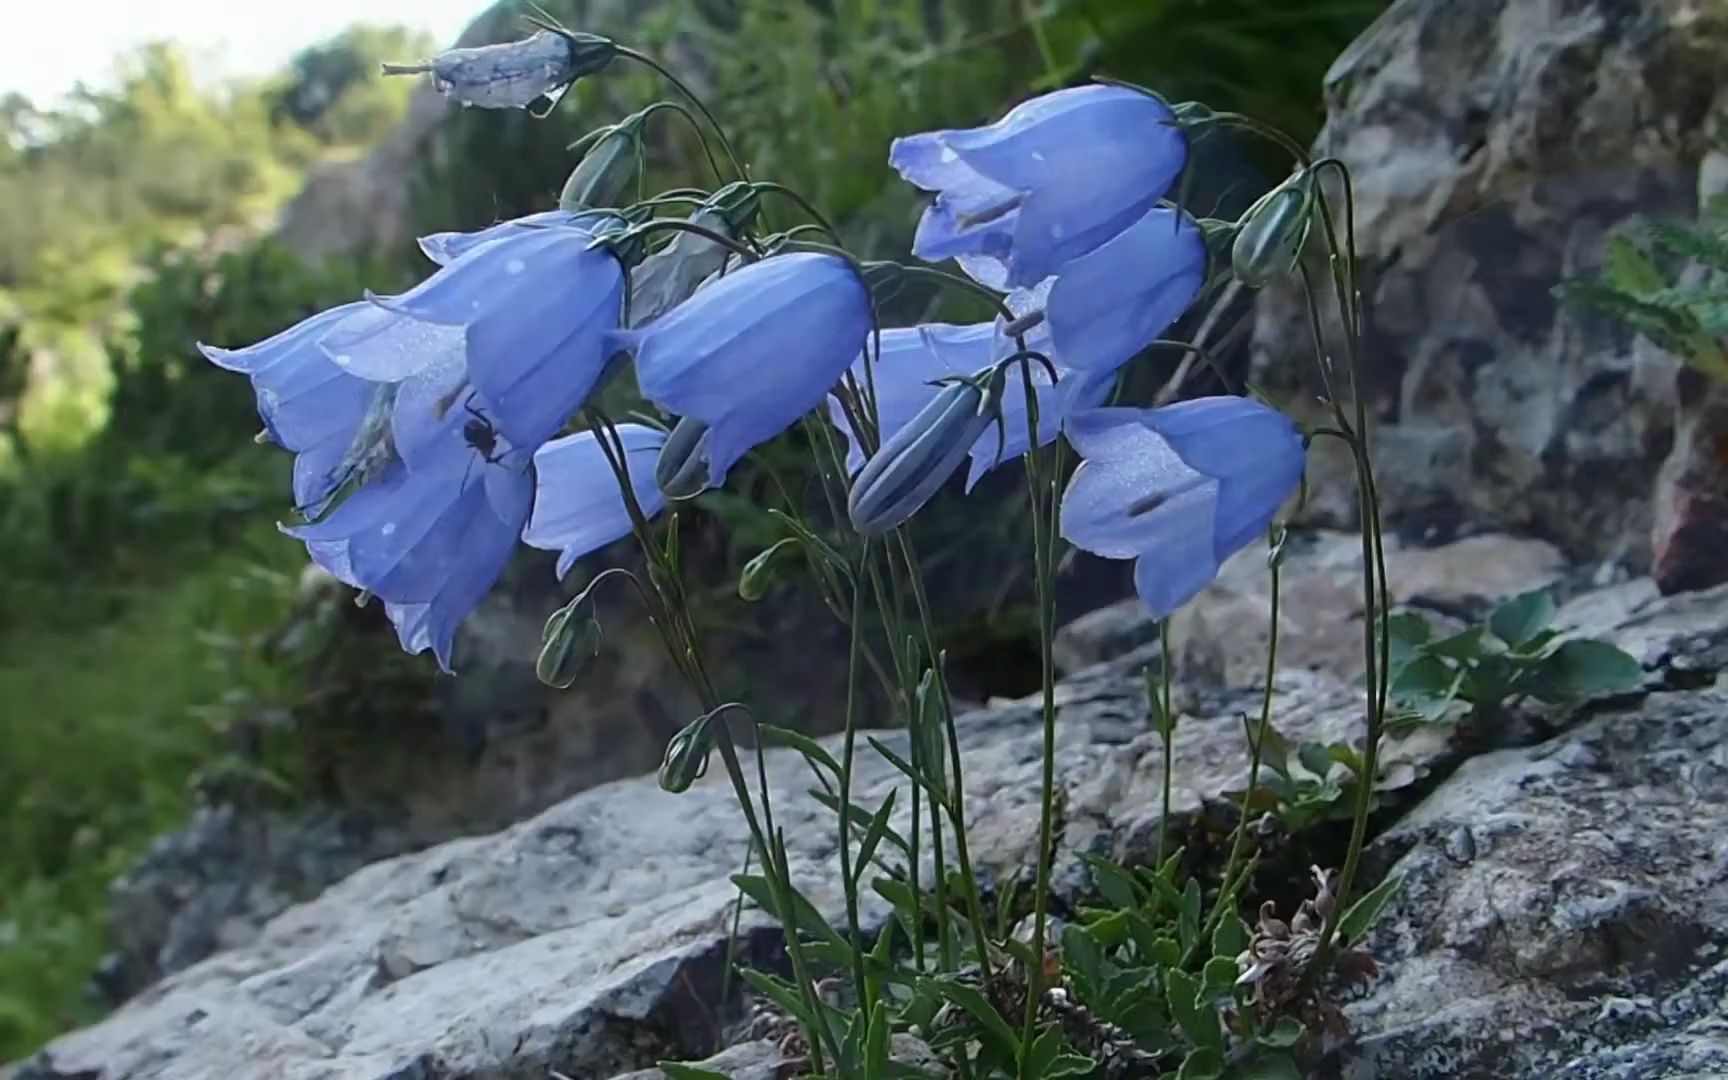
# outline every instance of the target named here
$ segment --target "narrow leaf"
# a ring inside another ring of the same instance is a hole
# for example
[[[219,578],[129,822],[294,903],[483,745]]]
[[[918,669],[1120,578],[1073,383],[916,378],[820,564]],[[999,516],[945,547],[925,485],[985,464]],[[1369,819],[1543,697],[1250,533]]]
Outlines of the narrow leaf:
[[[1339,923],[1340,932],[1351,942],[1357,942],[1373,924],[1385,906],[1395,894],[1402,883],[1402,878],[1395,876],[1388,878],[1375,888],[1355,901],[1345,913]]]

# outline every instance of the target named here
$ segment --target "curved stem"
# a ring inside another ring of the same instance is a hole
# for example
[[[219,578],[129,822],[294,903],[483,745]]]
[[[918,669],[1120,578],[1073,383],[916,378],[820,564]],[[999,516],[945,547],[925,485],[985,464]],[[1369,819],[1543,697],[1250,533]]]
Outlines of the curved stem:
[[[839,233],[827,217],[799,192],[785,185],[771,181],[756,181],[751,185],[758,191],[779,194],[792,200],[829,236],[838,244],[842,243]]]
[[[1198,948],[1201,942],[1210,942],[1214,932],[1226,913],[1227,906],[1235,892],[1235,872],[1245,845],[1252,798],[1257,788],[1264,755],[1265,743],[1270,727],[1280,628],[1281,570],[1282,560],[1277,553],[1275,540],[1274,555],[1270,562],[1271,590],[1268,648],[1264,687],[1257,731],[1251,739],[1251,759],[1247,785],[1243,795],[1240,812],[1220,883],[1220,892],[1214,908],[1194,948]]]
[[[1044,499],[1044,485],[1038,461],[1039,409],[1029,365],[1022,366],[1030,451],[1025,456],[1033,531],[1035,583],[1040,635],[1042,722],[1042,769],[1040,795],[1040,820],[1035,878],[1032,969],[1026,973],[1028,988],[1022,1028],[1022,1046],[1029,1048],[1033,1043],[1042,995],[1053,842],[1055,789],[1056,715],[1054,693],[1055,671],[1053,652],[1054,614],[1053,590],[1057,486],[1062,469],[1062,445],[1059,440],[1054,458],[1048,505]],[[1031,1054],[1023,1054],[1019,1067],[1020,1080],[1037,1080],[1029,1075]]]
[[[666,218],[661,218],[633,227],[624,236],[645,236],[655,232],[674,231],[693,233],[726,248],[747,262],[755,262],[761,257],[741,242],[725,234],[687,220]]]
[[[653,111],[664,108],[677,112],[688,122],[697,138],[707,162],[718,183],[725,183],[725,177],[714,155],[701,125],[687,107],[678,102],[662,100],[648,106],[644,112],[651,115]]]
[[[651,68],[695,106],[714,131],[740,179],[750,180],[749,173],[733,146],[724,129],[700,97],[685,83],[667,67],[652,56],[622,45],[614,45],[616,53]]]

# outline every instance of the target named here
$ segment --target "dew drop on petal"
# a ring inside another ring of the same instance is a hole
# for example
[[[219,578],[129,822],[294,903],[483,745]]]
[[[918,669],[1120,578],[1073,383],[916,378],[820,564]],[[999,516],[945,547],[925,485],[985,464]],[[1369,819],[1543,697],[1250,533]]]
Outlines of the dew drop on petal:
[[[339,366],[344,368],[349,367],[354,360],[350,354],[345,353],[339,354],[332,357],[333,362]]]
[[[385,537],[392,535],[397,529],[397,524],[394,522],[387,522],[382,525],[380,532]]]
[[[939,155],[939,161],[944,164],[948,164],[953,162],[958,159],[957,153],[950,147],[944,144]]]
[[[508,274],[514,275],[518,275],[524,272],[526,268],[525,261],[519,258],[510,259],[506,264],[505,269]]]

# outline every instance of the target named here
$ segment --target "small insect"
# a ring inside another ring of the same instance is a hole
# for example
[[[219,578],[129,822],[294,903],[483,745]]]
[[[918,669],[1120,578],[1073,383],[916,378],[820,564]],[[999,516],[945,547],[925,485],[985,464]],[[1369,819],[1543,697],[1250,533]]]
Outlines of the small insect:
[[[498,464],[511,451],[507,450],[501,452],[497,451],[498,431],[493,422],[479,409],[468,403],[464,407],[473,417],[465,422],[462,430],[465,443],[480,454],[482,459],[488,464]]]

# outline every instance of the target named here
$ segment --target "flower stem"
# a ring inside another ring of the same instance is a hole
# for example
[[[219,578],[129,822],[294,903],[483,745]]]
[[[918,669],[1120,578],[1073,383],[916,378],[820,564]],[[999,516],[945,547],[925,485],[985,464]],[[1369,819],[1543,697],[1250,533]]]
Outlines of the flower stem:
[[[621,45],[614,45],[616,53],[646,66],[655,71],[696,107],[714,131],[740,179],[750,180],[749,173],[722,126],[699,96],[667,67],[652,56]]]

